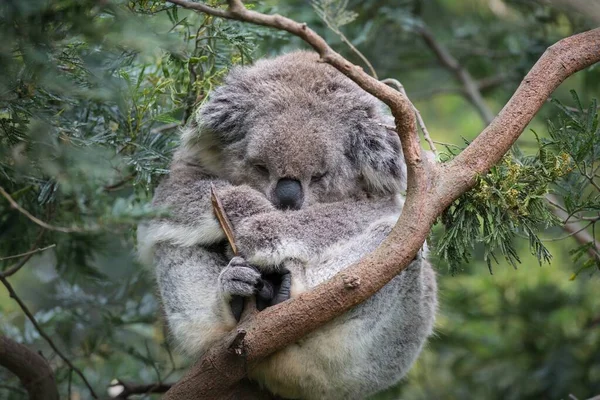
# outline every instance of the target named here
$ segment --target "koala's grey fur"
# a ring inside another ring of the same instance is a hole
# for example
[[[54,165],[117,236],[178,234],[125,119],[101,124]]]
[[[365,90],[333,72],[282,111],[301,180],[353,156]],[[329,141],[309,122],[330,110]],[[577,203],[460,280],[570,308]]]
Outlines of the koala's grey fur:
[[[292,272],[292,297],[326,280],[377,247],[394,226],[403,204],[399,193],[405,184],[405,167],[398,136],[381,126],[390,123],[377,101],[328,64],[319,63],[317,54],[298,52],[256,62],[254,66],[233,69],[221,87],[215,90],[182,136],[182,144],[174,158],[169,176],[157,189],[153,204],[170,207],[172,215],[139,228],[140,254],[155,265],[158,283],[171,332],[182,349],[198,356],[237,324],[229,305],[232,295],[246,296],[256,292],[255,287],[260,275],[244,263],[249,262],[265,273],[284,266]],[[367,301],[285,349],[250,367],[249,376],[275,393],[288,398],[317,399],[345,399],[362,398],[397,383],[408,370],[431,333],[437,304],[435,275],[430,265],[421,254],[408,268]],[[213,182],[235,229],[236,241],[244,258],[233,258],[211,208],[209,186]],[[300,182],[304,198],[299,210],[276,210],[273,190],[280,178],[292,178]]]

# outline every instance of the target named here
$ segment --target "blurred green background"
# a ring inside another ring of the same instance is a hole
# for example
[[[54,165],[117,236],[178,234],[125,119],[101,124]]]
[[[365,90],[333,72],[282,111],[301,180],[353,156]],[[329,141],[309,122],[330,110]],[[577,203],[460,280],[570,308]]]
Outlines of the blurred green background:
[[[306,47],[300,40],[279,32],[198,15],[159,1],[3,0],[0,7],[0,186],[27,211],[62,231],[41,228],[0,198],[0,274],[23,259],[6,257],[49,246],[33,256],[21,270],[6,279],[59,349],[82,371],[99,397],[104,397],[112,379],[141,383],[177,381],[189,363],[169,346],[151,274],[135,261],[135,223],[156,213],[147,206],[156,184],[167,171],[169,159],[178,141],[177,128],[233,65],[248,63],[263,56]],[[447,261],[434,254],[443,229],[436,227],[430,242],[439,277],[441,306],[435,335],[411,372],[401,384],[375,397],[379,399],[583,399],[600,394],[600,290],[597,268],[586,268],[569,253],[579,245],[571,238],[557,226],[539,233],[552,255],[552,263],[542,265],[529,253],[527,240],[514,239],[522,262],[516,270],[501,257],[491,273],[483,259],[484,249],[477,244],[470,260],[451,275]],[[599,15],[576,7],[592,3],[513,0],[423,0],[321,1],[316,3],[298,0],[249,2],[248,6],[267,13],[279,13],[307,23],[352,61],[364,65],[344,41],[352,43],[373,65],[379,77],[399,79],[422,115],[434,140],[462,147],[488,124],[466,96],[455,72],[443,66],[420,34],[425,28],[477,82],[486,104],[494,115],[506,103],[524,75],[547,47],[561,38],[600,24]],[[0,287],[0,333],[43,353],[54,367],[62,398],[88,399],[92,394],[64,360],[52,351],[4,287]],[[568,90],[575,90],[585,107],[600,93],[600,69],[596,66],[569,78],[553,95],[568,107],[576,107]],[[556,120],[560,109],[547,103],[519,140],[523,152],[537,152],[535,133],[547,137],[547,122]],[[15,376],[0,368],[0,399],[27,398]],[[437,144],[442,153],[456,148]],[[329,13],[325,21],[317,11]],[[587,230],[595,236],[594,223]]]

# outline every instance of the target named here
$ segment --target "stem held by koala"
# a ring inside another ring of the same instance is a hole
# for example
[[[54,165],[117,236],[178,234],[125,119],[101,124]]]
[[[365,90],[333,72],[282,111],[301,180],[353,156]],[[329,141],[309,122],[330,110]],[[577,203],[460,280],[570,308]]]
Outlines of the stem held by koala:
[[[226,213],[221,201],[217,195],[215,186],[211,182],[211,200],[214,212],[217,218],[220,225],[223,230],[235,256],[238,256],[239,254],[235,241],[233,227]]]

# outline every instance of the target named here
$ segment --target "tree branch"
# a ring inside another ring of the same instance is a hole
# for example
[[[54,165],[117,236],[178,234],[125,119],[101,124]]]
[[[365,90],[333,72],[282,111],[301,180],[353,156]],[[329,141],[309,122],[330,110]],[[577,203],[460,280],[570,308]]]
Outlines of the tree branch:
[[[369,70],[372,77],[379,79],[374,67],[366,56],[355,47],[352,43],[343,33],[338,27],[333,25],[325,13],[321,13],[317,11],[317,13],[325,23],[330,30],[337,34],[340,38],[363,62]],[[316,10],[314,6],[312,7]]]
[[[37,251],[34,250],[42,243],[43,237],[46,231],[43,227],[39,232],[29,252],[19,255],[24,257],[20,261],[8,268],[1,272],[0,271],[0,276],[7,277],[11,276],[20,270],[31,258]]]
[[[29,256],[31,256],[37,253],[42,252],[51,248],[57,247],[56,246],[56,244],[51,244],[51,245],[41,248],[34,249],[23,253],[4,257],[0,257],[0,261],[2,261],[10,259],[19,258]]]
[[[410,97],[415,101],[421,101],[437,95],[450,94],[457,94],[466,97],[466,92],[463,86],[458,87],[437,87],[427,90],[415,93]],[[502,74],[488,77],[477,81],[477,87],[479,92],[481,93],[486,90],[492,89],[510,81],[512,77]]]
[[[428,144],[432,152],[437,156],[437,152],[436,148],[423,119],[419,111],[411,101],[411,105],[414,110],[417,121],[422,133],[424,138]],[[380,81],[391,86],[395,88],[408,98],[407,94],[404,87],[397,79],[388,78]]]
[[[81,371],[81,370],[74,366],[70,360],[59,350],[53,340],[49,336],[41,327],[31,312],[14,290],[12,286],[8,281],[4,275],[0,275],[0,281],[6,288],[9,293],[10,297],[16,301],[21,309],[33,325],[41,337],[45,339],[52,349],[71,369],[77,373],[88,388],[91,395],[94,399],[98,399],[93,389],[88,381]],[[0,356],[0,361],[3,359]]]
[[[184,0],[167,0],[172,3],[209,14],[284,30],[302,38],[320,54],[322,60],[334,66],[366,91],[382,100],[391,109],[402,144],[408,168],[408,188],[404,209],[396,225],[388,237],[375,251],[327,281],[295,298],[264,310],[248,320],[243,320],[237,330],[207,351],[179,382],[166,393],[163,399],[203,399],[234,398],[241,393],[239,383],[245,378],[247,364],[259,360],[292,343],[367,299],[403,270],[412,261],[424,242],[433,223],[449,204],[474,185],[476,176],[487,171],[509,149],[548,96],[567,76],[600,60],[600,28],[565,39],[550,48],[533,68],[502,112],[470,146],[452,162],[439,166],[433,164],[422,155],[416,131],[415,115],[408,99],[399,92],[376,80],[332,50],[320,36],[306,26],[278,15],[266,15],[247,10],[239,0],[230,0],[228,10],[215,9],[205,5]],[[228,348],[240,328],[248,332],[243,339],[244,353],[240,356]],[[361,285],[348,289],[348,276],[360,277]]]
[[[584,226],[580,223],[570,222],[567,219],[571,216],[561,208],[559,200],[553,195],[548,194],[546,197],[550,203],[554,206],[552,209],[553,213],[562,221],[564,221],[563,229],[567,232],[581,245],[586,245],[592,242],[592,244],[587,250],[589,256],[593,259],[600,260],[600,248],[594,236],[585,229],[590,225]],[[595,222],[593,220],[590,224]]]
[[[41,220],[34,216],[21,206],[7,193],[3,187],[0,187],[0,193],[10,204],[12,208],[17,210],[24,215],[33,222],[39,226],[45,229],[66,233],[80,233],[85,231],[78,228],[73,228],[59,227],[51,225]]]
[[[493,86],[505,80],[506,76],[498,76],[482,80],[477,83],[467,70],[460,64],[442,44],[438,42],[431,32],[426,27],[422,27],[418,31],[421,35],[427,44],[437,57],[441,64],[454,74],[456,78],[463,86],[463,88],[457,88],[458,92],[469,100],[477,110],[487,126],[492,122],[492,112],[485,103],[481,94],[481,88],[489,85]],[[552,207],[551,212],[561,220],[565,222],[562,228],[572,236],[582,245],[592,243],[592,247],[588,248],[588,254],[595,259],[600,259],[600,249],[594,237],[585,230],[590,225],[585,225],[578,223],[566,223],[566,218],[562,210]],[[553,204],[557,202],[556,196],[551,195],[547,195],[546,199]],[[549,95],[548,96],[545,101],[549,101]],[[553,88],[549,93],[553,92]]]
[[[43,357],[27,347],[12,340],[7,337],[0,335],[0,365],[4,367],[17,376],[28,393],[30,400],[59,400],[58,390],[51,367]]]
[[[449,174],[455,175],[459,183],[448,189],[448,193],[454,193],[458,190],[470,187],[475,176],[486,172],[490,167],[499,161],[515,142],[524,129],[554,90],[569,76],[595,63],[600,61],[600,27],[592,30],[563,39],[547,49],[525,77],[509,101],[494,120],[490,124],[465,150],[447,165],[447,170]]]
[[[423,39],[428,47],[432,50],[442,65],[455,75],[456,79],[464,86],[464,94],[477,110],[487,126],[494,118],[493,113],[486,104],[479,89],[479,84],[474,80],[470,74],[452,55],[448,50],[437,41],[429,29],[425,26],[420,26],[417,31]]]

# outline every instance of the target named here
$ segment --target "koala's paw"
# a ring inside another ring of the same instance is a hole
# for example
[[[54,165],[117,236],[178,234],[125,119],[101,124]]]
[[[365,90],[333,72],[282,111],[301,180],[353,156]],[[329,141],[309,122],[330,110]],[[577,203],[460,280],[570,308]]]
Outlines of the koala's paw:
[[[242,219],[253,215],[271,211],[275,209],[269,200],[261,193],[245,185],[240,186],[234,186],[226,190],[219,194],[220,197],[226,212],[231,221],[234,225]]]
[[[220,274],[218,280],[220,290],[226,298],[230,298],[234,296],[248,297],[255,294],[263,288],[264,284],[259,271],[248,263],[241,257],[234,257]]]

